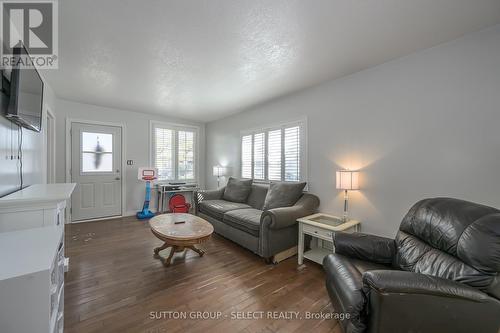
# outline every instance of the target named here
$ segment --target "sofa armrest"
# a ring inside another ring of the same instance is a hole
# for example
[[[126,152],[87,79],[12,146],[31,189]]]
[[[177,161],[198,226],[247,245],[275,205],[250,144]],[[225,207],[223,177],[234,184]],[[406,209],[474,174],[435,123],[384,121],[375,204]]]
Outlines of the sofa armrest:
[[[194,197],[194,201],[196,205],[205,200],[217,200],[222,198],[224,193],[225,187],[222,187],[215,190],[200,190],[194,191],[193,195]]]
[[[428,275],[405,271],[381,270],[366,271],[363,275],[363,287],[365,291],[368,288],[373,289],[381,293],[412,294],[420,294],[447,297],[466,300],[476,302],[485,302],[491,299],[488,295],[476,289],[461,283],[451,280]]]
[[[366,310],[369,315],[367,322],[371,332],[484,332],[498,333],[500,326],[500,301],[476,289],[454,281],[412,272],[402,271],[375,270],[363,273],[363,291],[368,301],[368,306]]]
[[[319,197],[307,193],[302,195],[302,196],[293,206],[276,208],[264,211],[261,217],[262,225],[268,226],[271,229],[280,229],[288,227],[295,224],[297,219],[306,216],[313,214],[319,206]]]
[[[391,264],[396,251],[394,240],[388,238],[356,232],[355,233],[339,232],[333,232],[333,241],[335,248],[335,252],[345,256],[387,265]]]

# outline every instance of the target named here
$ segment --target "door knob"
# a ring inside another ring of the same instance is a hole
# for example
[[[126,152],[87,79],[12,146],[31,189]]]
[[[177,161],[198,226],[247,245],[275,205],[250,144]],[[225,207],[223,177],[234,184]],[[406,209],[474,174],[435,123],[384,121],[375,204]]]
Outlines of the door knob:
[[[116,177],[115,180],[120,180],[120,177]]]

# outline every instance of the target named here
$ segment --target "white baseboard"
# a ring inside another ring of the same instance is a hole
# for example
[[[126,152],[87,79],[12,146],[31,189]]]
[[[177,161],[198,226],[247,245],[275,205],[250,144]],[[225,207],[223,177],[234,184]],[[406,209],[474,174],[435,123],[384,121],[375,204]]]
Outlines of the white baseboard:
[[[123,214],[123,217],[127,217],[134,216],[136,215],[138,211],[126,211],[124,216]]]
[[[75,221],[70,222],[70,224],[84,223],[91,222],[106,220],[108,220],[117,219],[122,217],[122,215],[118,215],[116,216],[106,217],[90,219]]]

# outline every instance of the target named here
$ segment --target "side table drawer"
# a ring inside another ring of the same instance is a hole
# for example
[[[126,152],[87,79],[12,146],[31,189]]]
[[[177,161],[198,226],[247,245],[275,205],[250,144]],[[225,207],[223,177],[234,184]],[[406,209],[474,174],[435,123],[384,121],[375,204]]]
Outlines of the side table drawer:
[[[332,241],[332,231],[327,230],[319,228],[316,228],[312,226],[304,224],[303,227],[303,232],[305,233],[324,240],[331,241]]]

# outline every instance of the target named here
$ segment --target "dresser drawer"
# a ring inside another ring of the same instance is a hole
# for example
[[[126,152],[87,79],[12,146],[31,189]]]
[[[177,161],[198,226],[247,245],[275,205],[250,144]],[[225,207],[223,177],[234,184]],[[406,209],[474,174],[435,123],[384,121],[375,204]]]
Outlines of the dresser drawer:
[[[324,240],[331,241],[332,241],[332,234],[333,232],[328,230],[315,227],[305,224],[303,226],[303,232],[305,233]]]

